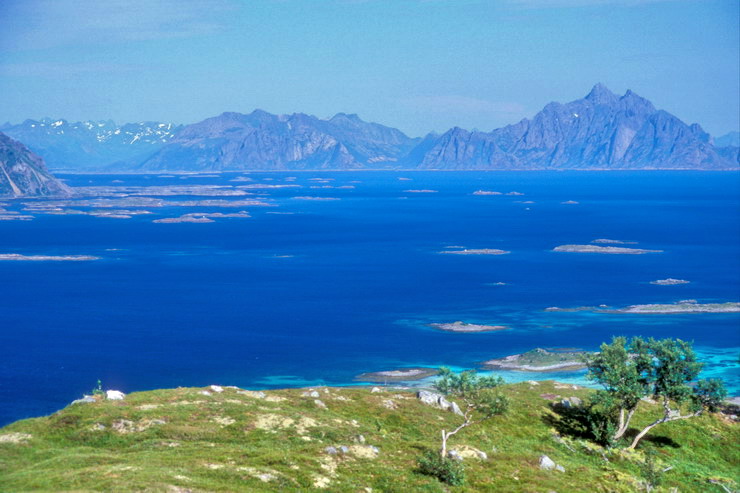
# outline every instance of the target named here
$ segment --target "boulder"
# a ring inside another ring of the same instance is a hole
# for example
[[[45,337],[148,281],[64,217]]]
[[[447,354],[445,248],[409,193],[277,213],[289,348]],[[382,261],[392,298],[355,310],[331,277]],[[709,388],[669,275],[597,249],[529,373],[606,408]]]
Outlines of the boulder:
[[[489,456],[484,452],[473,447],[466,445],[461,445],[456,447],[452,450],[463,459],[474,459],[487,460]]]
[[[455,450],[450,450],[447,455],[450,459],[461,462],[463,461],[463,457]]]
[[[83,398],[72,401],[70,405],[78,404],[83,403],[91,403],[96,402],[95,398],[91,396],[85,395]]]
[[[213,392],[220,393],[224,391],[223,387],[216,385],[211,385],[210,388]]]
[[[422,390],[417,393],[417,398],[424,404],[439,408],[443,410],[452,412],[459,415],[464,415],[456,403],[448,401],[443,395],[428,391]]]
[[[450,410],[455,414],[462,416],[464,415],[460,408],[459,407],[455,402],[451,402]]]
[[[125,394],[123,392],[116,390],[109,390],[107,391],[106,392],[106,399],[111,400],[122,400],[125,398]]]
[[[557,464],[551,459],[546,455],[541,455],[539,461],[539,465],[540,469],[547,470],[552,470],[556,468]]]
[[[438,400],[441,395],[431,392],[422,390],[417,393],[417,398],[423,403],[431,406],[438,407]]]
[[[565,468],[562,466],[557,464],[551,459],[546,455],[541,455],[539,461],[539,465],[540,469],[547,470],[556,470],[560,472],[565,472]]]

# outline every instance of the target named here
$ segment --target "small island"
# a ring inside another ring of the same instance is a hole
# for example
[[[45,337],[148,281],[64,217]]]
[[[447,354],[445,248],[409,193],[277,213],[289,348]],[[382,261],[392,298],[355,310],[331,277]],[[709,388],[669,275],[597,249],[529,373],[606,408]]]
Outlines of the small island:
[[[740,312],[740,302],[710,303],[702,304],[698,303],[693,300],[685,300],[674,304],[652,304],[632,305],[621,309],[609,311],[611,313],[654,314],[698,313],[735,313]]]
[[[582,311],[586,312],[610,314],[678,314],[703,313],[735,313],[740,312],[740,302],[708,303],[699,303],[695,300],[683,300],[675,303],[661,304],[640,304],[632,305],[622,308],[611,308],[606,305],[601,305],[597,307],[591,306],[584,306],[571,308],[549,307],[544,311],[553,312],[577,312]]]
[[[553,251],[557,252],[578,253],[618,254],[630,254],[634,255],[652,253],[662,253],[664,250],[654,250],[634,248],[617,247],[590,245],[569,244],[567,245],[561,245],[554,248]]]
[[[65,255],[61,256],[39,255],[4,254],[0,254],[0,261],[88,261],[99,260],[101,257],[85,255]]]
[[[475,324],[458,321],[450,323],[435,323],[429,324],[429,326],[442,331],[461,333],[475,333],[505,330],[509,329],[509,326],[497,325],[489,325]]]
[[[438,369],[434,368],[415,367],[413,368],[402,368],[398,369],[374,372],[363,373],[355,377],[355,381],[366,382],[381,383],[392,382],[415,381],[434,376],[438,374]]]
[[[511,253],[512,252],[499,249],[464,249],[460,250],[456,250],[442,251],[438,253],[445,254],[470,255],[502,255]]]
[[[652,281],[651,280],[650,284],[657,285],[665,286],[670,285],[675,285],[688,284],[691,282],[687,280],[676,279],[672,278],[666,278],[668,279],[664,279]]]
[[[591,241],[591,243],[602,244],[637,244],[637,242],[631,241],[625,241],[612,239],[608,239],[600,238],[601,239],[596,239]]]
[[[482,362],[482,368],[489,370],[507,370],[531,372],[548,372],[571,371],[581,370],[586,368],[585,357],[592,353],[585,351],[569,349],[563,350],[550,350],[537,348],[524,353],[512,355],[503,358],[490,360]]]

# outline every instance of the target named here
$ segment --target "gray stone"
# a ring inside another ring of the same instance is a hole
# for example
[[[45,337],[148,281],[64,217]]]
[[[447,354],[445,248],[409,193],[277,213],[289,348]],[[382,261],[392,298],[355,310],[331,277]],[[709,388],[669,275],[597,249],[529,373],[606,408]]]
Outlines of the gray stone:
[[[443,395],[428,391],[422,390],[417,392],[417,398],[424,404],[439,408],[443,410],[452,412],[459,415],[464,415],[456,403],[448,401]]]
[[[423,403],[431,406],[438,407],[439,403],[439,399],[442,395],[427,391],[422,390],[417,393],[417,398]]]
[[[544,470],[552,470],[556,468],[556,463],[546,455],[541,455],[539,461],[539,467]]]
[[[460,408],[459,407],[455,402],[451,402],[450,410],[455,414],[458,415],[462,416],[464,415]]]
[[[346,446],[341,446],[340,445],[339,450],[342,454],[345,454],[349,453],[349,448]]]
[[[329,446],[324,449],[324,450],[327,454],[332,455],[337,455],[338,452],[336,448],[332,446]]]
[[[318,407],[323,409],[327,409],[327,408],[326,404],[322,401],[318,399],[314,399],[314,404]]]
[[[91,396],[89,396],[85,395],[83,398],[72,401],[70,405],[85,403],[91,403],[96,402],[96,399]]]
[[[355,442],[361,444],[365,444],[366,442],[365,436],[361,434],[356,436],[355,435],[354,440]]]
[[[447,455],[450,459],[461,462],[463,461],[463,457],[455,450],[450,450]]]
[[[371,390],[371,393],[376,393],[381,392],[381,389],[377,387],[373,387]]]
[[[107,390],[106,393],[106,399],[111,400],[122,400],[125,398],[125,394],[123,392],[116,390]]]
[[[565,468],[564,467],[560,465],[556,465],[555,470],[559,471],[560,472],[565,472]]]

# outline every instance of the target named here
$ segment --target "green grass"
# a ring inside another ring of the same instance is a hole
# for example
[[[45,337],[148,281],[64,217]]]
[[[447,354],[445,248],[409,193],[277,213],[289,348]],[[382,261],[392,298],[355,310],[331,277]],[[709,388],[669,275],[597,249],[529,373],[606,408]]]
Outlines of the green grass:
[[[419,403],[412,392],[388,389],[372,394],[369,388],[318,388],[327,409],[321,409],[299,389],[267,392],[268,397],[285,400],[258,399],[229,388],[208,397],[191,388],[134,393],[122,400],[73,405],[51,416],[20,421],[0,429],[0,436],[18,432],[31,435],[26,443],[0,443],[0,491],[312,491],[324,483],[324,491],[347,492],[407,492],[482,491],[505,492],[624,492],[645,491],[640,484],[644,450],[655,448],[660,465],[671,466],[658,491],[702,492],[725,491],[709,480],[718,480],[734,491],[740,484],[739,427],[719,416],[710,415],[657,427],[634,453],[606,450],[577,435],[577,429],[565,434],[566,423],[541,394],[587,397],[590,391],[543,382],[536,386],[525,383],[505,386],[501,390],[512,399],[509,413],[463,431],[450,440],[450,448],[465,444],[486,452],[489,460],[465,459],[466,485],[454,488],[418,472],[418,459],[427,449],[438,449],[440,430],[458,425],[460,417]],[[659,414],[659,406],[642,404],[634,426],[645,424]],[[546,454],[567,469],[565,473],[538,469],[539,455]],[[325,447],[352,446],[349,454],[328,455]],[[381,451],[376,457],[369,457],[358,436]],[[384,401],[392,400],[398,409],[386,409]]]

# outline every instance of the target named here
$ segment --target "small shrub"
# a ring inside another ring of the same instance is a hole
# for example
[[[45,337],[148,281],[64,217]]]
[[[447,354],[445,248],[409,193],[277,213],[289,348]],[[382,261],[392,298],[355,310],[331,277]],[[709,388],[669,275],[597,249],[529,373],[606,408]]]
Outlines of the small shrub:
[[[658,464],[656,459],[657,453],[651,449],[646,452],[644,462],[640,465],[641,475],[645,480],[648,492],[657,487],[662,483],[663,476],[666,471]]]
[[[422,457],[418,459],[419,471],[423,474],[432,476],[443,482],[452,486],[460,486],[465,483],[464,466],[461,462],[446,457],[442,458],[438,452],[431,450],[427,450]]]
[[[618,427],[617,418],[613,409],[606,409],[593,404],[584,412],[591,433],[595,442],[607,448],[612,448],[617,444],[618,440],[614,437]]]
[[[95,388],[93,388],[91,392],[93,396],[98,397],[104,397],[105,393],[102,388],[102,383],[100,379],[97,379],[97,384]]]

